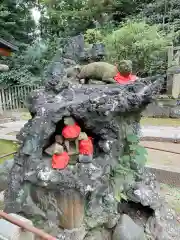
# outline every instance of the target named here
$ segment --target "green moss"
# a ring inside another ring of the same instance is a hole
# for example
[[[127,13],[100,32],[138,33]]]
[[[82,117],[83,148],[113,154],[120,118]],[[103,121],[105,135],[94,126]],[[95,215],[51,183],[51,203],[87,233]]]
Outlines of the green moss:
[[[163,118],[147,118],[143,117],[141,120],[141,125],[147,126],[145,125],[161,126],[170,126],[175,127],[180,126],[180,119]]]
[[[29,112],[23,112],[21,115],[21,119],[23,120],[27,120],[31,119],[31,116]]]
[[[0,156],[16,151],[18,148],[18,143],[12,141],[6,140],[0,140]],[[3,158],[0,158],[0,163],[4,162],[5,160],[13,158],[13,155],[8,156]]]

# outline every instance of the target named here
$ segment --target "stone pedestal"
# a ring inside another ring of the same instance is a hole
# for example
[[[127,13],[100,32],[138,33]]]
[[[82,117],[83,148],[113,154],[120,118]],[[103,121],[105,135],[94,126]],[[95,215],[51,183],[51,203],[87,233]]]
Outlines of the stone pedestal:
[[[173,78],[172,93],[172,97],[176,99],[179,97],[180,91],[180,73],[176,74],[174,74]]]
[[[166,209],[161,201],[157,192],[154,176],[144,174],[143,162],[144,154],[131,154],[142,148],[138,144],[137,138],[141,113],[148,104],[152,102],[153,94],[158,92],[161,88],[162,79],[158,79],[152,84],[140,79],[133,83],[125,85],[114,84],[104,85],[88,85],[72,84],[68,81],[59,83],[61,74],[48,79],[45,90],[41,89],[34,92],[27,98],[27,106],[33,118],[26,124],[17,137],[21,144],[18,152],[15,156],[5,197],[5,211],[9,213],[22,213],[27,216],[30,208],[33,204],[40,209],[41,213],[36,211],[32,214],[35,219],[41,218],[42,227],[47,225],[56,226],[58,232],[55,236],[60,240],[82,240],[86,239],[127,240],[126,235],[132,240],[138,239],[144,239],[144,227],[147,221],[143,219],[143,227],[137,227],[137,219],[133,222],[129,218],[138,217],[136,213],[127,212],[128,218],[121,215],[118,224],[118,202],[127,197],[130,201],[129,206],[132,202],[139,203],[143,209],[148,206],[151,210],[147,217],[153,216],[156,221],[156,210],[162,210],[159,214],[159,220]],[[52,169],[51,158],[46,156],[44,152],[45,148],[52,137],[62,132],[64,121],[67,116],[72,117],[86,134],[93,139],[93,158],[91,163],[84,163],[80,162],[73,165],[71,161],[65,169]],[[79,48],[77,42],[73,40],[62,60],[64,62],[66,58],[70,58],[70,51],[75,51],[71,59],[75,61],[76,52]],[[179,231],[174,221],[172,226],[177,234],[176,240],[180,240]],[[163,240],[167,234],[172,235],[167,228],[163,228]],[[150,237],[154,230],[153,225],[149,227]],[[169,223],[169,219],[165,219],[164,223]],[[27,203],[31,197],[32,204]],[[112,235],[114,228],[116,232]],[[30,186],[30,190],[26,187]]]

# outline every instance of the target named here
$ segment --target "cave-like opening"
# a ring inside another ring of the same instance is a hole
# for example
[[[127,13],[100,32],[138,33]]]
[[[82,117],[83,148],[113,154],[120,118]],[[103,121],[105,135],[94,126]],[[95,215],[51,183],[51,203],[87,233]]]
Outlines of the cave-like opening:
[[[46,157],[48,155],[46,149],[50,148],[53,144],[57,143],[57,136],[62,139],[62,143],[61,144],[64,150],[65,149],[71,157],[70,158],[74,160],[69,162],[69,164],[73,163],[78,162],[77,158],[78,160],[79,153],[69,154],[68,150],[67,150],[66,146],[63,141],[64,141],[64,137],[62,136],[62,132],[65,126],[66,126],[65,121],[66,116],[64,116],[61,120],[56,123],[56,127],[54,133],[50,136],[43,149],[43,153]],[[93,149],[93,157],[97,157],[96,156],[99,152],[98,142],[100,139],[100,137],[92,131],[94,130],[89,128],[88,128],[82,119],[76,117],[72,117],[75,123],[80,127],[80,131],[81,133],[85,133],[87,136],[87,137],[92,139]],[[75,147],[77,145],[74,145],[74,149]],[[76,148],[77,151],[78,153],[78,149]],[[80,141],[78,140],[77,140],[78,142]],[[71,144],[73,144],[72,142]]]
[[[118,204],[118,212],[121,214],[126,214],[130,216],[137,224],[143,227],[144,226],[143,224],[145,221],[146,223],[149,218],[149,217],[153,216],[154,212],[154,210],[148,206],[144,206],[140,203],[137,203],[129,200],[129,201],[122,200],[121,203]]]

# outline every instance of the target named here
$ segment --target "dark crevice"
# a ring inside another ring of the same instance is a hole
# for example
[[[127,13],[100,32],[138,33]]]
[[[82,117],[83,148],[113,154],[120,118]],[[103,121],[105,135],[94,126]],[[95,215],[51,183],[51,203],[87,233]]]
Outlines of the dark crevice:
[[[144,206],[140,203],[136,203],[131,201],[122,201],[118,206],[118,212],[122,214],[130,214],[132,211],[132,213],[137,212],[138,212],[138,211],[142,213],[142,211],[144,215],[148,218],[153,215],[154,211],[153,209],[152,209],[148,206]]]
[[[33,120],[34,117],[35,119],[36,113],[36,112],[30,112],[30,114]]]
[[[84,123],[82,119],[78,119],[74,117],[73,117],[76,123],[80,126],[81,130],[81,132],[85,132],[90,138],[91,136],[93,140],[94,150],[94,156],[96,156],[96,154],[100,152],[100,149],[98,147],[98,143],[101,138],[98,135],[94,134],[92,130],[86,128]],[[43,148],[43,151],[50,146],[55,142],[55,136],[57,135],[61,135],[62,133],[62,131],[65,125],[64,124],[64,117],[56,124],[56,128],[54,133],[50,136],[48,141]]]

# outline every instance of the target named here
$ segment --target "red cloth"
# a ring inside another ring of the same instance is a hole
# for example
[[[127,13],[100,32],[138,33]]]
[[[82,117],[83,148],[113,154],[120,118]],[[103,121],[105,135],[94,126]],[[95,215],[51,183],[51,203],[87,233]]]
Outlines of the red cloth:
[[[87,138],[89,139],[81,140],[79,142],[79,153],[83,155],[92,155],[93,153],[93,147],[92,138],[90,137]]]
[[[55,153],[52,157],[52,168],[57,169],[62,169],[66,168],[67,164],[68,165],[70,158],[67,152],[63,152],[63,153],[56,155]]]
[[[130,82],[131,80],[132,82],[136,81],[137,77],[138,76],[130,74],[126,76],[121,75],[119,71],[114,78],[114,80],[118,82],[120,84],[126,84]]]
[[[67,139],[73,139],[78,137],[81,131],[81,130],[77,123],[73,124],[75,125],[68,125],[63,128],[62,133],[63,137]]]

